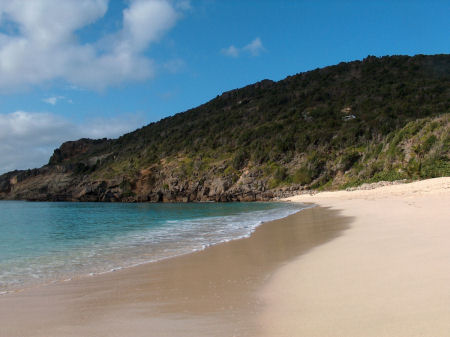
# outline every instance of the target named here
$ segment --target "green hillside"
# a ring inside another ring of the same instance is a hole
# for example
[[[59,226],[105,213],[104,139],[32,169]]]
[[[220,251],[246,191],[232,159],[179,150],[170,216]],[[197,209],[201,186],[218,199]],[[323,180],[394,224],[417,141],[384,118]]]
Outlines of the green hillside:
[[[0,177],[0,198],[43,200],[147,201],[265,200],[282,193],[291,193],[303,189],[337,189],[380,180],[415,179],[450,175],[449,155],[450,81],[450,55],[414,56],[368,57],[362,61],[344,63],[291,76],[278,82],[267,80],[225,93],[198,107],[151,124],[114,140],[82,140],[64,143],[50,159],[49,164],[40,169],[10,172]]]

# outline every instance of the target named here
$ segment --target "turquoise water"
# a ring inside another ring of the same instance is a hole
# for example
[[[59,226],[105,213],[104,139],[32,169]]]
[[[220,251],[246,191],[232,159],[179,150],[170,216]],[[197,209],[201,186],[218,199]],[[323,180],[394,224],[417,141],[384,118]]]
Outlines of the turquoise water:
[[[210,245],[248,236],[260,223],[284,217],[301,209],[302,205],[285,203],[200,203],[178,204],[133,204],[111,203],[53,203],[43,202],[35,203],[15,201],[0,201],[0,293],[27,286],[86,275],[101,273],[147,262],[155,261],[203,249]]]

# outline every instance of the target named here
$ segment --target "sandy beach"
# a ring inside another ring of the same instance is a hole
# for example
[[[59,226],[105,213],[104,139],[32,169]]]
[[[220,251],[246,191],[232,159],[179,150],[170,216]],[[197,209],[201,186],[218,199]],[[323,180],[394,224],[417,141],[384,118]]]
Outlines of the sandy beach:
[[[325,243],[340,235],[348,226],[350,219],[339,215],[338,211],[314,207],[276,221],[264,223],[248,238],[232,241],[207,248],[206,250],[155,263],[151,263],[106,274],[53,284],[6,295],[0,296],[0,336],[10,337],[17,336],[223,336],[259,336],[261,326],[258,318],[262,313],[263,305],[258,292],[276,270],[289,261],[315,247]]]
[[[339,210],[342,215],[353,218],[350,228],[341,236],[323,246],[309,252],[283,267],[277,272],[263,291],[265,307],[261,320],[264,336],[410,336],[449,336],[450,329],[450,178],[438,178],[407,184],[387,186],[369,190],[331,192],[299,196],[289,199],[300,202],[311,202],[332,210]]]
[[[250,237],[214,246],[203,251],[102,275],[48,285],[0,296],[0,336],[291,336],[446,336],[450,330],[450,178],[438,178],[407,184],[395,185],[366,190],[330,192],[292,197],[291,201],[313,203],[318,205],[283,219],[263,224]]]

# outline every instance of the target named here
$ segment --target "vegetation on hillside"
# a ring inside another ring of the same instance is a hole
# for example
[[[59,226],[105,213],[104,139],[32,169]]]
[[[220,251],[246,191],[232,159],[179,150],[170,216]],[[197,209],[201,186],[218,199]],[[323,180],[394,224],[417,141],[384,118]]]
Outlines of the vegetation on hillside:
[[[287,186],[327,189],[342,188],[379,180],[412,179],[449,175],[450,55],[419,56],[406,56],[376,57],[370,56],[363,60],[340,64],[295,75],[278,82],[267,80],[225,93],[198,107],[151,124],[114,140],[87,140],[65,143],[51,158],[48,167],[63,167],[74,174],[94,182],[122,177],[123,189],[133,195],[137,178],[148,170],[152,171],[152,186],[163,191],[172,189],[165,179],[170,175],[181,181],[192,181],[215,177],[227,179],[229,187],[242,183],[243,175],[255,177],[267,190]]]
[[[419,118],[441,115],[450,112],[450,55],[406,57],[400,56],[378,58],[369,57],[362,61],[341,64],[296,75],[276,83],[267,80],[244,88],[228,92],[199,107],[149,125],[108,144],[107,151],[116,154],[111,162],[105,162],[99,168],[113,169],[112,174],[133,174],[145,166],[158,163],[163,159],[174,160],[179,157],[183,158],[180,169],[188,176],[199,170],[205,170],[219,162],[225,162],[224,171],[237,174],[246,166],[260,166],[277,181],[290,181],[307,184],[321,176],[321,180],[315,183],[316,188],[334,177],[333,170],[347,171],[355,165],[363,164],[369,154],[376,156],[376,151],[386,139],[394,138],[386,156],[380,156],[379,161],[386,162],[385,170],[391,172],[390,164],[407,165],[398,157],[404,155],[398,146],[404,136],[408,136],[408,130],[396,134],[409,123],[419,125],[427,120],[413,122]],[[372,178],[381,171],[374,168],[372,172],[360,177],[361,181]],[[288,173],[292,167],[296,167],[295,172]],[[301,167],[297,167],[297,162],[303,162]],[[102,148],[98,153],[103,153],[106,149]],[[421,176],[429,176],[424,171]],[[418,158],[427,154],[421,153]]]

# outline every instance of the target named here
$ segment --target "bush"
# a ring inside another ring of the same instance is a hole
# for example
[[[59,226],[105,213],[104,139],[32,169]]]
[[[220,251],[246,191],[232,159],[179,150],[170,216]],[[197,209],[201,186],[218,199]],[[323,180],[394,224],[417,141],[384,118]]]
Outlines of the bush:
[[[311,183],[312,179],[312,175],[310,171],[305,167],[301,167],[301,168],[296,170],[293,175],[292,180],[294,183],[304,185]]]
[[[232,163],[233,168],[237,170],[239,170],[243,168],[246,164],[249,157],[247,152],[243,150],[239,150],[234,157]]]
[[[428,137],[423,144],[423,152],[426,153],[430,151],[433,146],[436,142],[437,141],[437,137],[434,135],[432,135]]]
[[[288,176],[287,171],[288,170],[284,167],[280,167],[276,169],[274,175],[274,179],[280,182],[284,181]]]
[[[443,176],[450,176],[450,163],[448,159],[446,158],[434,159],[436,158],[431,158],[429,159],[424,161],[421,166],[420,176],[424,178],[436,177]]]
[[[340,162],[340,167],[343,171],[347,171],[348,170],[360,159],[361,155],[357,152],[351,152],[343,155]]]

